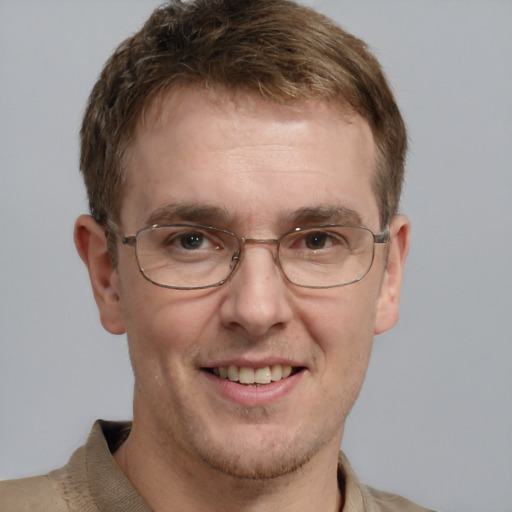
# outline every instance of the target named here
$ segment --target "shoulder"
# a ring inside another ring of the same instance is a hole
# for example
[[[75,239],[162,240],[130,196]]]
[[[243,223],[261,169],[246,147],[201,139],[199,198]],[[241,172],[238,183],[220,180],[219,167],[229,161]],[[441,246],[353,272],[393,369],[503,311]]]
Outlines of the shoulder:
[[[361,484],[361,490],[364,502],[373,506],[370,510],[380,511],[407,512],[436,512],[434,511],[423,507],[404,497],[391,493],[378,490],[363,484]]]
[[[135,491],[114,461],[111,452],[127,435],[129,423],[109,422],[98,420],[93,427],[86,443],[74,452],[66,465],[45,475],[0,482],[0,512],[99,512],[99,504],[106,510],[112,510],[111,503],[115,502],[132,504],[137,502],[139,506],[138,510],[147,510]],[[136,508],[123,507],[131,510]]]
[[[5,481],[0,482],[0,512],[67,512],[68,508],[64,499],[59,493],[51,479],[46,475]]]
[[[359,481],[345,454],[340,451],[338,466],[338,477],[340,484],[340,489],[344,489],[344,496],[345,502],[343,511],[388,512],[436,512],[423,507],[404,497],[391,493],[378,490],[364,484]]]
[[[85,453],[84,447],[80,447],[75,451],[66,465],[45,475],[9,480],[0,482],[0,512],[73,512],[86,510],[97,510],[83,506],[89,502],[85,499],[89,494],[89,485],[87,479]]]

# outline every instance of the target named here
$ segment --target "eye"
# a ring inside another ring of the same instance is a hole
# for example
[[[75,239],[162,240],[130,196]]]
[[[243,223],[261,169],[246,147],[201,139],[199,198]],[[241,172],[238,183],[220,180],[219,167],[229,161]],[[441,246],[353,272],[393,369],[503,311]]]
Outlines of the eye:
[[[165,266],[170,262],[175,263],[195,263],[209,260],[218,261],[225,257],[227,253],[236,249],[237,243],[236,237],[227,232],[206,227],[191,225],[166,225],[162,226],[154,226],[140,232],[138,237],[137,254],[139,259],[145,259],[146,267],[161,265]]]
[[[314,250],[322,249],[329,246],[333,244],[332,237],[328,233],[320,231],[309,233],[303,237],[303,242],[304,246],[309,249]]]
[[[201,249],[205,238],[203,234],[195,232],[196,233],[188,233],[182,234],[175,238],[182,248],[189,250],[194,250]]]
[[[321,229],[314,229],[292,233],[286,238],[282,244],[283,249],[305,254],[310,252],[309,257],[314,253],[320,253],[324,254],[327,252],[331,253],[349,250],[350,244],[350,237],[346,230],[333,228],[327,230]]]
[[[209,236],[205,233],[198,231],[190,231],[188,232],[181,232],[175,233],[171,236],[167,237],[165,244],[168,247],[173,247],[177,249],[183,249],[187,251],[210,250],[219,248],[219,243],[214,242],[212,236]]]

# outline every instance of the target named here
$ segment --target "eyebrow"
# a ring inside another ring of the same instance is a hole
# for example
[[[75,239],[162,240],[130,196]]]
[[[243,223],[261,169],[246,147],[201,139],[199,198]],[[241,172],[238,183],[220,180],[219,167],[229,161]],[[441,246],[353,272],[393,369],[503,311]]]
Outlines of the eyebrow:
[[[321,224],[336,223],[354,226],[362,226],[362,221],[361,216],[354,210],[346,207],[337,205],[338,206],[318,206],[304,207],[289,213],[284,216],[284,221],[289,224],[294,225],[306,225],[316,223]]]
[[[174,203],[167,204],[159,208],[150,214],[146,221],[146,225],[150,225],[166,223],[170,223],[178,221],[189,222],[203,224],[220,223],[228,223],[232,216],[223,208],[216,206],[205,204]]]
[[[170,203],[159,208],[150,214],[144,225],[150,225],[180,222],[188,222],[209,225],[228,225],[233,223],[234,216],[225,209],[217,206],[206,204],[176,203]],[[323,205],[303,207],[291,212],[284,213],[281,217],[281,223],[291,226],[301,226],[315,224],[325,224],[336,223],[354,226],[362,226],[361,216],[354,210],[340,205],[332,206]]]

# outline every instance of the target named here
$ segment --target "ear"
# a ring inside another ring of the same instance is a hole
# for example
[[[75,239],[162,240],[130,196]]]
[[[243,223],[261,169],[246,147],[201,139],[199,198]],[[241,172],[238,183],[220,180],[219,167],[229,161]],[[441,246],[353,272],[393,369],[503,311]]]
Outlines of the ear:
[[[105,329],[113,334],[123,334],[125,329],[119,293],[119,288],[117,271],[112,265],[108,254],[105,228],[99,224],[89,215],[81,215],[75,223],[74,236],[75,245],[80,256],[87,268],[95,300],[99,310],[101,323]]]
[[[377,310],[375,328],[375,334],[383,333],[395,325],[398,320],[399,314],[399,302],[404,268],[409,248],[410,236],[410,222],[407,217],[400,215],[396,215],[393,219],[390,225],[390,238],[387,249],[388,253],[387,261],[377,305]]]

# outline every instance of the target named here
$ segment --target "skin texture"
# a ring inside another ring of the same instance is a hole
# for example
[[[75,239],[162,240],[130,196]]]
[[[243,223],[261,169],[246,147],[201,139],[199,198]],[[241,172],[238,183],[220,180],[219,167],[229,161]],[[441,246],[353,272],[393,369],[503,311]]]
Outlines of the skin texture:
[[[139,272],[132,248],[119,244],[118,268],[112,268],[108,258],[103,230],[87,215],[77,220],[75,238],[78,251],[88,268],[103,327],[114,333],[127,333],[135,380],[133,433],[114,457],[153,510],[268,510],[271,505],[283,510],[337,510],[341,501],[336,482],[336,461],[346,418],[361,388],[375,335],[388,329],[396,323],[402,272],[408,248],[409,224],[403,215],[393,218],[390,243],[376,246],[374,266],[362,281],[345,287],[317,290],[295,287],[282,278],[269,246],[247,245],[240,265],[223,287],[190,291],[165,289],[149,283]],[[380,231],[378,209],[371,187],[375,153],[371,129],[361,117],[343,115],[320,101],[281,107],[250,95],[218,92],[212,97],[193,89],[173,91],[151,105],[136,129],[127,165],[127,187],[121,211],[121,232],[129,236],[152,222],[188,221],[209,224],[252,238],[275,238],[294,226],[345,220],[317,216],[337,209],[348,210],[376,234]],[[269,364],[289,364],[302,370],[268,390],[223,382],[203,369],[230,364],[259,367]],[[186,205],[177,218],[175,204]]]

